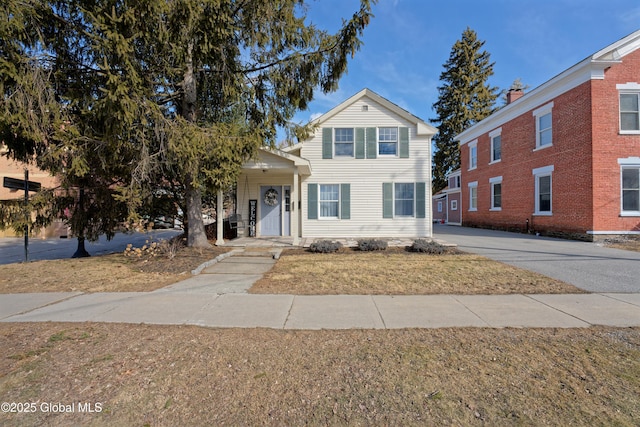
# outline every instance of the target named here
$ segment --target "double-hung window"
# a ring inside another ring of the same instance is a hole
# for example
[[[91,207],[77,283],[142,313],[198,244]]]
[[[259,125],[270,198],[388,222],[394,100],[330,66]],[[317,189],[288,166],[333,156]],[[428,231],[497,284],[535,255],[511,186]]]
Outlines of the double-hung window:
[[[536,122],[536,149],[545,148],[552,145],[553,140],[552,137],[552,111],[554,104],[553,102],[537,109],[533,112]]]
[[[491,142],[491,163],[497,162],[501,160],[501,154],[502,150],[501,143],[501,127],[489,133],[489,135]]]
[[[477,140],[474,141],[470,143],[469,144],[469,170],[472,170],[477,168]]]
[[[636,83],[628,83],[624,84],[619,84],[616,86],[619,92],[620,133],[631,133],[635,134],[640,133],[640,84]]]
[[[354,157],[354,128],[337,128],[333,131],[335,132],[334,139],[334,153],[336,157]]]
[[[553,165],[544,167],[537,168],[532,171],[535,181],[535,215],[552,215],[552,173],[554,169]]]
[[[396,156],[398,151],[398,128],[392,127],[382,127],[378,129],[378,155],[385,155]]]
[[[427,205],[426,201],[427,189],[425,182],[405,183],[384,182],[382,185],[382,217],[391,219],[396,218],[405,218],[409,217],[416,218],[426,218],[426,209]]]
[[[621,166],[621,216],[640,216],[640,160],[639,156],[634,158],[618,159],[618,162]]]
[[[638,94],[621,93],[620,96],[620,131],[640,131],[640,114]]]
[[[477,211],[477,191],[478,183],[479,182],[476,181],[468,183],[469,193],[469,211]]]
[[[414,183],[395,183],[394,190],[394,194],[395,208],[394,212],[396,217],[401,216],[414,216],[415,194],[415,187]]]
[[[320,195],[319,200],[320,214],[320,218],[339,218],[340,190],[340,184],[319,184]]]
[[[622,168],[622,213],[640,213],[640,167],[630,168]]]
[[[502,176],[490,178],[489,182],[491,187],[491,206],[490,210],[497,211],[501,210],[502,206]]]

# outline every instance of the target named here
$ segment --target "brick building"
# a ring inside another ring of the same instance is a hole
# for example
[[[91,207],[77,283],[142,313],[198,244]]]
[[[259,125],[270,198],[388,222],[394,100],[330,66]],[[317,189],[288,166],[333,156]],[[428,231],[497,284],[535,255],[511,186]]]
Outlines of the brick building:
[[[611,235],[640,234],[640,30],[599,51],[526,94],[515,91],[508,93],[506,106],[457,136],[461,151],[463,225],[523,231],[527,230],[548,234],[591,240]]]
[[[37,168],[33,165],[28,165],[10,159],[6,157],[7,147],[0,141],[0,203],[16,200],[22,200],[24,197],[24,191],[20,190],[14,190],[2,187],[4,177],[19,179],[24,179],[24,172],[25,168],[29,170],[29,180],[37,182],[41,184],[43,188],[55,188],[58,184],[58,180],[48,173]],[[67,236],[68,232],[66,225],[61,221],[55,221],[50,226],[32,233],[32,237],[46,238],[53,237]],[[14,237],[15,233],[10,227],[0,231],[0,237]]]

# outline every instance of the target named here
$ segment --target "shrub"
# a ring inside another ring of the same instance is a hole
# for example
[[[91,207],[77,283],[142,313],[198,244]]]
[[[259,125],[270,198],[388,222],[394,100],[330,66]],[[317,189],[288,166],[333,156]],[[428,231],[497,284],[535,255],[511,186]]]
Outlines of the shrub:
[[[422,239],[416,239],[413,243],[408,249],[412,252],[418,252],[432,254],[444,254],[449,252],[449,248],[439,243],[430,240]]]
[[[338,251],[343,245],[339,242],[335,242],[327,240],[321,240],[310,244],[309,251],[316,253],[332,253]]]
[[[374,239],[362,239],[357,241],[359,251],[377,251],[386,250],[388,245],[386,241]]]

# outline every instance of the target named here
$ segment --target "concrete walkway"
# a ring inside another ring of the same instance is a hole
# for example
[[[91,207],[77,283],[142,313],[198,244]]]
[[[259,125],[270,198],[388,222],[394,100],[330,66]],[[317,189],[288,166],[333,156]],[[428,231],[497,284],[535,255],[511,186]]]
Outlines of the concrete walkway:
[[[640,325],[640,293],[604,293],[561,295],[497,295],[365,296],[343,295],[311,296],[246,294],[246,290],[274,264],[273,253],[247,252],[237,250],[212,265],[203,267],[201,273],[186,280],[152,292],[108,293],[49,293],[0,295],[0,322],[101,322],[198,325],[212,327],[262,327],[280,329],[348,329],[354,328],[375,329],[461,327],[553,327],[568,328],[601,325],[624,327]]]

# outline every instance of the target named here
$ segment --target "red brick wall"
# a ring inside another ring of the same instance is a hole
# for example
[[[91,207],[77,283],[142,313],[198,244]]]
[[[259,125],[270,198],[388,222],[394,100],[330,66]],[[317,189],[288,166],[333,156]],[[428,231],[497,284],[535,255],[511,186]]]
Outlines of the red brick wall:
[[[640,157],[640,135],[619,135],[619,96],[615,85],[631,82],[640,83],[640,50],[623,57],[623,64],[614,65],[606,71],[604,80],[593,81],[592,88],[592,95],[594,100],[593,119],[594,151],[593,158],[594,180],[593,196],[594,202],[594,230],[601,231],[640,230],[640,217],[620,217],[621,208],[620,167],[617,162],[619,158]]]
[[[590,135],[591,131],[590,98],[590,83],[586,83],[553,100],[552,121],[553,145],[536,151],[536,127],[532,109],[502,126],[502,161],[490,165],[490,140],[487,133],[478,139],[478,169],[468,172],[468,145],[463,146],[462,158],[463,178],[463,221],[465,225],[524,230],[527,226],[527,219],[532,230],[544,232],[583,233],[592,228],[591,189],[591,156]],[[554,165],[552,177],[552,216],[535,216],[535,182],[532,169]],[[502,211],[490,211],[491,196],[489,178],[502,176]],[[468,212],[469,202],[468,182],[478,181],[478,212]]]
[[[490,166],[490,140],[487,133],[478,139],[478,169],[468,172],[469,149],[467,144],[463,145],[461,156],[463,176],[463,221],[465,225],[514,229],[524,229],[528,218],[532,230],[550,233],[584,234],[590,231],[619,231],[640,230],[640,217],[620,217],[620,173],[619,158],[640,157],[640,135],[619,135],[619,96],[615,84],[631,82],[640,83],[640,50],[623,57],[623,62],[606,69],[604,80],[591,80],[555,98],[552,113],[553,146],[535,151],[535,120],[531,110],[502,126],[502,161]],[[554,165],[552,177],[552,216],[535,216],[535,182],[532,169]],[[490,177],[502,176],[502,211],[490,212]],[[470,212],[468,182],[478,181],[478,212]]]

